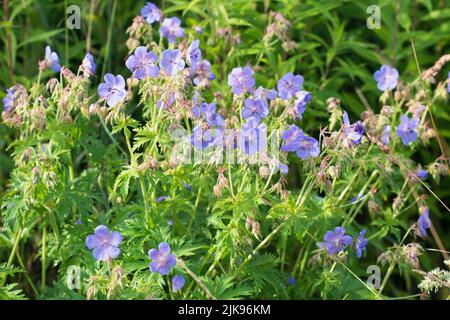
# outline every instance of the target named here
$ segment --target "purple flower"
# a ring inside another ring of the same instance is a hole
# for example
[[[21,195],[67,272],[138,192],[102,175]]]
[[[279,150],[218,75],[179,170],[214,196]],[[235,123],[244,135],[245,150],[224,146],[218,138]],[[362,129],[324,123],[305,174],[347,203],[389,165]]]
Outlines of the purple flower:
[[[147,4],[142,8],[140,12],[141,16],[143,16],[147,23],[152,24],[161,20],[161,12],[159,8],[154,4],[151,2],[147,2]]]
[[[98,93],[101,98],[105,99],[110,107],[113,107],[124,100],[126,96],[125,83],[124,78],[120,75],[114,76],[113,74],[107,73],[104,77],[105,82],[100,84],[98,88]]]
[[[291,276],[289,274],[288,279],[288,281],[289,285],[294,286],[296,283],[295,279]]]
[[[422,207],[421,210],[421,214],[418,220],[417,224],[418,224],[420,236],[425,237],[427,237],[427,229],[429,229],[431,225],[431,221],[429,217],[429,208],[427,207]]]
[[[303,135],[303,131],[298,127],[296,125],[292,124],[293,125],[290,125],[288,129],[283,131],[281,137],[284,142],[285,142],[281,149],[286,152],[296,151],[296,145],[294,145],[296,141],[297,140]]]
[[[355,247],[357,254],[358,258],[361,258],[363,251],[365,251],[368,243],[368,239],[366,238],[364,238],[365,232],[366,234],[366,229],[363,229],[358,236],[355,241]]]
[[[354,144],[360,144],[361,141],[364,133],[364,128],[363,124],[359,121],[350,125],[350,124],[347,112],[344,111],[343,118],[344,125],[343,130],[345,139],[346,139],[350,141]]]
[[[195,26],[194,30],[199,34],[201,34],[199,35],[203,34],[203,29],[199,26]]]
[[[93,250],[93,255],[96,260],[101,261],[106,261],[110,258],[113,259],[117,257],[120,253],[119,245],[122,241],[122,236],[119,232],[115,231],[110,232],[106,226],[100,224],[95,230],[93,235],[88,235],[86,239],[86,245],[89,249]]]
[[[220,114],[216,113],[216,104],[214,103],[208,103],[204,102],[200,105],[200,109],[196,106],[194,106],[193,111],[194,115],[197,119],[201,117],[199,116],[202,114],[207,124],[212,127],[216,126],[220,127],[224,127],[225,126],[225,122]]]
[[[169,75],[172,75],[179,71],[183,70],[185,66],[185,62],[182,58],[182,56],[178,49],[174,49],[176,50],[164,50],[162,54],[162,57],[159,63],[160,67]]]
[[[394,68],[388,65],[382,65],[382,67],[373,74],[373,78],[377,83],[377,88],[381,91],[390,90],[394,89],[397,85],[399,75],[398,71]]]
[[[174,222],[173,219],[169,219],[168,221],[168,225],[171,226],[173,226]]]
[[[4,111],[7,112],[13,107],[14,101],[14,95],[15,87],[12,87],[6,90],[6,95],[3,100],[4,107]]]
[[[450,93],[450,70],[448,74],[447,85],[448,93]]]
[[[258,119],[254,117],[250,117],[247,121],[242,127],[240,131],[239,138],[239,146],[246,154],[251,156],[265,148],[267,144],[267,128],[265,124],[260,124]]]
[[[195,67],[196,64],[200,61],[201,57],[201,51],[199,48],[199,40],[194,40],[189,46],[187,52],[187,61],[190,65]]]
[[[208,86],[210,81],[215,79],[215,75],[212,73],[211,69],[211,65],[209,61],[207,60],[203,60],[197,63],[196,63],[195,67],[192,67],[189,69],[190,73],[190,77],[193,78],[193,82],[196,86],[200,85],[201,86]]]
[[[255,98],[267,101],[267,99],[270,100],[274,100],[278,96],[278,92],[276,90],[272,89],[265,89],[264,87],[260,86],[254,91],[253,95]]]
[[[161,242],[158,247],[158,249],[151,249],[148,253],[149,257],[152,261],[149,266],[151,271],[160,273],[161,275],[165,275],[169,273],[172,267],[176,266],[176,259],[175,255],[171,253],[171,249],[169,245],[165,242]]]
[[[179,275],[175,275],[172,280],[172,290],[174,293],[181,289],[185,284],[185,279],[183,276]]]
[[[155,201],[158,203],[162,202],[170,198],[168,197],[170,196],[160,196],[162,197],[158,197]]]
[[[225,126],[225,122],[223,118],[220,114],[216,113],[216,107],[215,103],[209,103],[211,104],[206,103],[202,103],[200,107],[200,111],[203,115],[208,125],[212,127],[214,126],[223,127]]]
[[[189,184],[187,182],[183,181],[183,185],[185,189],[190,190],[191,188]]]
[[[251,117],[254,117],[259,121],[268,116],[269,112],[269,110],[267,105],[268,104],[263,102],[263,100],[250,98],[245,99],[245,105],[242,111],[242,116],[245,120]]]
[[[417,129],[419,124],[420,120],[417,118],[412,117],[411,119],[406,115],[402,115],[401,118],[401,122],[397,128],[397,132],[398,136],[402,139],[402,143],[406,146],[411,142],[413,142],[417,139],[418,135]]]
[[[294,75],[293,73],[289,72],[284,75],[278,82],[277,87],[278,88],[279,96],[283,99],[290,99],[294,97],[297,92],[301,90],[304,80],[302,76],[300,75]]]
[[[82,62],[82,67],[86,75],[87,73],[89,76],[93,76],[95,73],[96,67],[92,54],[88,52],[85,56]]]
[[[388,145],[390,141],[390,135],[389,135],[391,130],[391,126],[387,125],[383,128],[383,131],[380,139],[381,141],[384,145]]]
[[[237,67],[239,68],[234,68],[228,76],[228,84],[232,89],[232,93],[237,95],[241,94],[245,92],[252,92],[255,82],[252,69],[249,67]]]
[[[172,106],[175,100],[174,96],[172,95],[167,96],[169,97],[165,97],[165,99],[158,99],[157,104],[157,108],[167,108]]]
[[[218,127],[219,128],[212,128],[208,130],[203,130],[203,129],[200,124],[193,128],[191,138],[191,144],[197,149],[203,150],[204,149],[212,144],[216,143],[218,141],[223,140],[222,133],[222,128]]]
[[[332,230],[327,231],[324,237],[324,242],[318,243],[319,249],[327,249],[328,254],[333,255],[337,254],[343,251],[345,247],[352,244],[352,237],[348,235],[345,235],[345,228],[341,227],[336,227],[333,232]]]
[[[423,180],[427,178],[428,176],[428,172],[426,170],[422,169],[422,166],[421,168],[420,164],[416,171],[416,173],[415,173],[417,177]]]
[[[141,46],[135,50],[133,55],[129,56],[125,63],[127,68],[132,72],[134,77],[140,80],[149,77],[156,78],[159,74],[159,68],[155,64],[158,59],[157,55],[153,52],[148,52],[148,48]]]
[[[295,107],[296,107],[297,114],[299,119],[302,119],[302,115],[304,112],[306,108],[307,103],[311,101],[312,100],[312,96],[310,92],[306,91],[300,91],[296,93]]]
[[[286,175],[287,173],[288,175],[289,169],[288,165],[284,164],[280,162],[278,162],[278,168],[280,169],[281,173]]]
[[[283,131],[281,138],[285,141],[284,145],[282,146],[282,150],[286,152],[296,152],[297,156],[304,160],[305,160],[311,157],[315,157],[320,154],[320,150],[318,142],[315,138],[305,135],[302,130],[295,125],[291,125],[287,130]]]
[[[356,203],[356,202],[361,200],[367,195],[363,194],[361,195],[360,195],[352,197],[351,201],[350,199],[350,204]]]
[[[184,38],[185,34],[185,30],[181,27],[180,28],[181,23],[180,19],[176,17],[172,17],[174,18],[166,18],[161,25],[160,29],[160,33],[161,37],[167,37],[169,42],[170,43],[174,43],[176,42],[176,38]]]
[[[50,46],[46,46],[45,51],[45,59],[44,61],[46,68],[51,68],[53,71],[58,72],[60,71],[61,67],[59,63],[59,58],[56,52],[52,52]]]

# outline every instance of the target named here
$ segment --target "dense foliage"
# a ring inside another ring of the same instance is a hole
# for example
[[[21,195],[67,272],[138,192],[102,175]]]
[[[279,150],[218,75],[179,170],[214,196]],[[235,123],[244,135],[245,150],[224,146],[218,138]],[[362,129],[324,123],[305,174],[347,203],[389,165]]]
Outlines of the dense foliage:
[[[448,1],[380,1],[380,29],[370,29],[367,24],[369,1],[268,1],[218,0],[146,2],[136,1],[11,1],[4,1],[0,82],[4,88],[0,143],[0,299],[80,299],[369,299],[448,298],[450,285],[448,179],[449,64],[450,14]],[[81,8],[81,30],[65,28],[68,6],[74,4]]]

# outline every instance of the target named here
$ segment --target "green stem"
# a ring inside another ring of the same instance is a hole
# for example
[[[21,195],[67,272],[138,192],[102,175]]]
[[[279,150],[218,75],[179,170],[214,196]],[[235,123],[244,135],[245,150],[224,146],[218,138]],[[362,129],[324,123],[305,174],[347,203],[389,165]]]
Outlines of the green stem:
[[[11,267],[12,263],[13,263],[14,257],[17,251],[20,239],[21,229],[19,229],[14,236],[14,240],[13,247],[8,260],[6,267],[7,269]],[[5,285],[7,278],[6,276],[1,282],[0,285],[0,287],[3,287]]]
[[[113,5],[108,29],[108,33],[106,47],[104,58],[104,64],[102,70],[102,74],[101,79],[105,75],[107,67],[109,63],[109,57],[111,46],[111,42],[113,30],[113,26],[115,21],[116,12],[117,4],[117,0],[113,0]]]
[[[103,118],[101,117],[99,117],[101,123],[105,131],[110,139],[113,143],[123,154],[123,155],[127,156],[127,154],[126,152],[118,143],[109,130]]]
[[[46,225],[44,224],[43,228],[42,239],[42,243],[41,262],[41,291],[43,291],[45,290],[46,282],[46,269],[47,265],[46,260]]]
[[[144,177],[141,175],[139,178],[140,182],[140,186],[144,204],[145,214],[146,217],[150,223],[151,226],[154,226],[154,222],[152,217],[150,213],[147,201],[148,199],[145,186]]]
[[[230,191],[233,199],[235,198],[233,186],[232,174],[231,173],[231,164],[228,164],[228,176],[230,188]]]

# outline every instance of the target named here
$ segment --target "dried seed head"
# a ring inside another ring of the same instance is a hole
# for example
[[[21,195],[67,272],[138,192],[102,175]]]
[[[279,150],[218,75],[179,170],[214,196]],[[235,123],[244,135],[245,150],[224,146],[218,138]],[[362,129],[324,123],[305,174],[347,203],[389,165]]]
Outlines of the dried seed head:
[[[265,166],[261,166],[259,169],[259,175],[264,178],[268,178],[270,174],[270,170],[269,167]]]
[[[387,117],[391,115],[392,113],[393,115],[393,110],[391,106],[387,105],[384,105],[381,110],[380,114]]]
[[[370,212],[374,213],[378,213],[380,212],[380,208],[378,204],[373,200],[369,200],[368,203],[368,207]]]

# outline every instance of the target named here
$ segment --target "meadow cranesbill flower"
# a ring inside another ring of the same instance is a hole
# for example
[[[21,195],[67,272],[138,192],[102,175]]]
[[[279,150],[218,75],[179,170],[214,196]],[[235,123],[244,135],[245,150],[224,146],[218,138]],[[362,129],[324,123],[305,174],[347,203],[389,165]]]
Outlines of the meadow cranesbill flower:
[[[187,52],[186,58],[188,63],[192,66],[194,66],[200,61],[201,57],[201,51],[199,48],[199,40],[194,40],[189,46]]]
[[[96,260],[101,261],[106,261],[110,258],[113,259],[117,257],[120,253],[119,245],[122,241],[122,236],[119,232],[115,231],[110,232],[108,228],[103,225],[99,225],[95,230],[93,235],[89,235],[86,239],[86,245],[89,249],[93,250],[93,255]]]
[[[289,285],[294,286],[296,283],[295,279],[291,276],[289,274],[288,279],[288,281]]]
[[[289,126],[289,128],[283,131],[281,137],[284,142],[285,142],[281,149],[286,152],[294,151],[296,147],[296,146],[293,145],[296,141],[299,138],[303,135],[303,131],[298,127],[294,124],[293,124]]]
[[[113,107],[124,100],[126,96],[125,83],[124,78],[120,75],[114,76],[113,74],[107,73],[104,77],[105,82],[100,84],[98,88],[98,92],[99,96],[105,100],[110,107]]]
[[[214,73],[212,73],[211,69],[211,65],[209,61],[207,60],[203,60],[197,63],[196,63],[195,67],[191,67],[189,70],[190,72],[190,76],[193,80],[193,83],[197,86],[208,86],[210,81],[215,79],[215,77]]]
[[[203,29],[199,26],[195,26],[194,29],[197,33],[201,35],[202,33],[203,35]]]
[[[172,50],[168,50],[168,49],[163,51],[161,60],[160,60],[159,64],[162,70],[164,70],[168,75],[172,75],[179,71],[183,70],[185,66],[185,62],[182,58],[182,56],[178,49]]]
[[[449,70],[447,82],[447,88],[449,94],[450,92],[450,72]]]
[[[165,275],[169,273],[172,267],[176,266],[176,259],[175,255],[171,253],[171,249],[169,245],[165,242],[161,242],[158,247],[158,249],[151,249],[148,253],[149,257],[152,261],[149,266],[151,271],[154,272],[160,273],[161,275]]]
[[[366,195],[362,194],[363,195],[360,195],[352,197],[352,199],[350,201],[351,205],[352,204],[363,199]]]
[[[352,244],[352,237],[348,235],[345,235],[345,228],[339,226],[334,229],[334,231],[328,230],[325,235],[323,242],[318,243],[319,249],[326,249],[329,255],[335,255],[343,251],[345,247]]]
[[[300,90],[302,91],[297,92],[295,96],[296,96],[295,104],[296,112],[297,110],[297,115],[299,119],[302,119],[302,115],[306,109],[306,104],[312,100],[312,96],[310,92]]]
[[[155,64],[158,59],[157,55],[153,52],[148,52],[148,48],[141,46],[135,50],[133,55],[129,56],[125,63],[127,68],[132,72],[134,77],[140,80],[148,77],[152,77],[154,78],[158,76],[159,72],[159,68]]]
[[[43,62],[43,66],[46,68],[49,68],[56,72],[59,72],[61,68],[60,64],[59,63],[59,58],[56,52],[52,52],[50,46],[46,46],[45,51],[45,58]]]
[[[289,72],[288,71],[278,82],[277,87],[279,94],[279,96],[283,99],[287,100],[293,98],[297,92],[301,90],[304,80],[302,76],[300,75],[294,75],[293,73]]]
[[[185,284],[185,279],[183,276],[179,275],[175,275],[172,280],[172,290],[174,293],[181,289]]]
[[[151,2],[147,2],[147,4],[141,9],[140,13],[144,18],[147,23],[152,24],[161,20],[161,12],[159,8],[154,4]]]
[[[234,68],[228,76],[228,84],[232,89],[232,93],[237,95],[241,94],[245,92],[250,92],[254,89],[255,82],[252,69],[249,67],[237,67],[239,68]]]
[[[254,117],[250,117],[247,121],[242,127],[238,139],[239,146],[244,152],[244,153],[251,156],[265,148],[267,143],[266,139],[267,133],[267,126],[264,124],[260,124],[258,119]]]
[[[268,108],[267,103],[265,103],[260,99],[247,98],[245,101],[243,110],[242,111],[242,116],[245,120],[251,117],[254,117],[260,121],[264,118],[268,116],[269,112]]]
[[[284,164],[279,161],[278,162],[278,168],[279,168],[281,173],[286,175],[287,173],[288,175],[289,169],[288,165]]]
[[[347,112],[344,111],[343,116],[343,120],[344,124],[343,129],[345,139],[350,141],[354,144],[360,144],[361,141],[364,133],[364,127],[360,120],[355,123],[351,124],[350,124]]]
[[[429,229],[431,225],[431,221],[429,217],[429,208],[427,207],[421,207],[420,212],[421,210],[421,214],[419,218],[417,223],[419,230],[419,235],[422,237],[427,237],[427,229]]]
[[[419,167],[417,169],[415,173],[417,177],[423,180],[427,178],[428,176],[428,172],[425,170],[419,165]]]
[[[168,197],[170,196],[160,196],[162,197],[158,197],[155,201],[158,203],[162,202],[170,198]]]
[[[384,125],[383,131],[380,138],[381,142],[385,145],[388,145],[390,141],[390,136],[391,126],[387,125],[385,127]]]
[[[274,100],[278,96],[278,92],[276,90],[272,89],[267,89],[261,86],[260,86],[254,91],[253,96],[256,98],[265,101],[270,100]]]
[[[394,68],[388,65],[382,65],[382,67],[374,73],[373,77],[374,79],[377,83],[377,88],[381,91],[390,90],[394,89],[397,85],[399,75],[398,71]]]
[[[92,54],[88,52],[85,56],[82,62],[82,68],[85,73],[85,75],[92,76],[95,74],[96,67]]]
[[[221,127],[213,128],[208,130],[204,130],[200,124],[193,128],[191,138],[191,144],[197,149],[202,150],[214,143],[218,141],[222,140],[222,133],[223,129]]]
[[[15,87],[12,87],[6,90],[6,95],[3,100],[4,107],[4,111],[7,112],[13,107],[14,103],[14,93]]]
[[[167,108],[172,106],[175,100],[174,96],[172,95],[168,95],[170,96],[163,98],[165,99],[158,99],[157,104],[157,108]]]
[[[220,114],[216,113],[216,107],[215,103],[209,103],[211,104],[206,103],[202,103],[200,107],[200,111],[203,115],[205,119],[205,120],[209,126],[214,126],[223,127],[225,126],[225,122],[223,118]]]
[[[357,255],[359,259],[362,255],[363,251],[365,251],[368,243],[368,239],[366,238],[364,238],[365,232],[366,234],[366,229],[363,229],[358,236],[355,241],[355,247],[357,254]]]
[[[406,115],[402,115],[400,119],[400,123],[397,128],[397,132],[398,136],[402,139],[402,143],[406,146],[411,142],[413,142],[417,139],[418,135],[418,131],[417,131],[420,120],[417,118],[412,117],[411,119]]]
[[[295,125],[291,125],[288,129],[282,132],[281,138],[285,142],[281,149],[286,152],[296,152],[297,156],[304,160],[305,160],[311,157],[315,157],[320,154],[320,150],[318,142],[315,138],[305,135],[302,130]]]
[[[160,33],[161,37],[167,37],[169,42],[170,43],[174,43],[176,42],[176,38],[183,38],[185,35],[185,30],[181,27],[181,23],[180,19],[176,17],[171,17],[173,18],[166,18],[161,25],[160,29]]]

